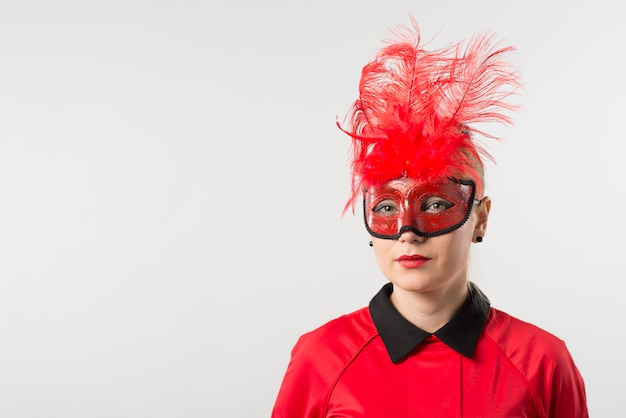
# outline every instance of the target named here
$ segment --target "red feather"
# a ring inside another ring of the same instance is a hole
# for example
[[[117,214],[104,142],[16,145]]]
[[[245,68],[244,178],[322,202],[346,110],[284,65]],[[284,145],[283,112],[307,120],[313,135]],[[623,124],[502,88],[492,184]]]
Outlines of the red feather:
[[[493,35],[483,34],[443,49],[428,51],[420,47],[420,31],[414,19],[412,29],[400,26],[393,32],[397,39],[381,50],[376,58],[363,67],[358,99],[354,102],[346,117],[348,128],[342,130],[352,137],[352,192],[344,211],[351,207],[364,187],[404,176],[426,180],[447,177],[468,177],[477,183],[479,197],[482,193],[482,186],[476,163],[482,168],[481,156],[491,158],[487,152],[472,140],[473,133],[488,137],[494,137],[471,127],[473,123],[498,122],[508,124],[512,122],[506,111],[514,110],[518,107],[506,101],[520,86],[519,78],[507,58],[515,50],[512,46],[500,47]]]

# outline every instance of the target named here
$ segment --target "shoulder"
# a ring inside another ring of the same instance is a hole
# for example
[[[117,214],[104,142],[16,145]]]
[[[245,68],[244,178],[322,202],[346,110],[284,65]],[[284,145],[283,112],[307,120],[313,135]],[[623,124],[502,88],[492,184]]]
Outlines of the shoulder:
[[[291,353],[291,359],[288,372],[299,374],[301,378],[307,380],[311,383],[315,382],[319,385],[330,387],[351,362],[378,333],[371,318],[368,308],[362,308],[356,311],[334,319],[315,329],[300,336]]]
[[[564,341],[555,335],[535,325],[517,318],[499,310],[491,308],[484,333],[486,337],[496,344],[501,352],[524,377],[530,382],[541,380],[563,373],[570,374],[575,368],[573,361]]]
[[[545,416],[554,417],[570,416],[575,417],[588,417],[584,382],[564,341],[552,334],[530,323],[523,321],[501,311],[492,308],[484,332],[484,337],[495,345],[509,364],[513,367],[526,383],[534,398],[539,411]]]
[[[296,355],[317,362],[322,361],[326,362],[332,359],[338,362],[337,367],[349,360],[373,337],[378,334],[371,318],[368,307],[361,309],[334,319],[313,330],[302,335],[293,349],[292,356]]]
[[[362,349],[378,334],[371,318],[368,308],[363,308],[352,313],[336,318],[313,330],[300,336],[291,353],[291,358],[274,406],[272,417],[276,418],[297,417],[320,417],[325,416],[327,399],[335,383],[341,374]]]
[[[551,333],[533,324],[526,322],[495,308],[491,308],[485,328],[485,335],[492,339],[508,357],[514,359],[520,356],[524,357],[531,355],[543,357],[547,361],[557,361],[564,356],[570,356],[563,340]]]

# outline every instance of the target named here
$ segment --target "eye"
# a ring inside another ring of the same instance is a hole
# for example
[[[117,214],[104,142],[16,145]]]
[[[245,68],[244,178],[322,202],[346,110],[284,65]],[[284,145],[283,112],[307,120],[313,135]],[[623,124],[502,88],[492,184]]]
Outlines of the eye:
[[[380,216],[387,217],[392,216],[398,213],[398,207],[396,203],[390,200],[384,200],[379,203],[373,208],[373,212]]]
[[[421,211],[429,213],[440,213],[445,211],[455,205],[443,199],[437,197],[433,197],[428,199],[423,203],[421,207]]]

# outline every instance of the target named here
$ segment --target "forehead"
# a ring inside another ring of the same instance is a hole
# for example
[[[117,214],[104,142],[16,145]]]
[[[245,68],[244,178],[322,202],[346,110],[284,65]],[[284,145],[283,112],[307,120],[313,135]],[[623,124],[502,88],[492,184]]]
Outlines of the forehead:
[[[398,178],[376,186],[370,187],[369,191],[373,193],[378,193],[388,191],[395,191],[407,194],[411,191],[416,189],[427,190],[433,190],[444,189],[456,186],[458,183],[450,179],[441,179],[428,181],[412,178]]]

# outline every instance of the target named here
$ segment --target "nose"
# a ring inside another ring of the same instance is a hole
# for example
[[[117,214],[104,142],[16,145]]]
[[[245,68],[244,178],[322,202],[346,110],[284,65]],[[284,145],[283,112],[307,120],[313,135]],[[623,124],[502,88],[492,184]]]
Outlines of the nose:
[[[424,242],[427,238],[416,234],[413,230],[409,229],[403,231],[398,239],[398,241],[402,242],[411,243],[420,243]]]

